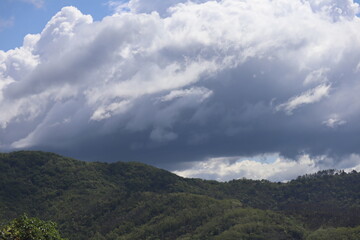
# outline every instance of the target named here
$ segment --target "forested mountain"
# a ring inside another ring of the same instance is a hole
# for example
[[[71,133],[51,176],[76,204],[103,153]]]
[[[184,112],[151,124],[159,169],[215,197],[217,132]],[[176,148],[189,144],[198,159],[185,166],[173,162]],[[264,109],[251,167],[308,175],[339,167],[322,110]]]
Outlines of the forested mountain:
[[[242,179],[223,183],[198,179],[185,179],[169,172],[139,163],[112,163],[84,162],[60,156],[52,153],[22,151],[18,152],[0,154],[0,216],[2,224],[23,214],[56,222],[63,236],[72,240],[161,239],[330,239],[360,239],[360,173],[355,172],[347,173],[330,170],[300,177],[287,183],[275,183],[263,180],[259,181]]]

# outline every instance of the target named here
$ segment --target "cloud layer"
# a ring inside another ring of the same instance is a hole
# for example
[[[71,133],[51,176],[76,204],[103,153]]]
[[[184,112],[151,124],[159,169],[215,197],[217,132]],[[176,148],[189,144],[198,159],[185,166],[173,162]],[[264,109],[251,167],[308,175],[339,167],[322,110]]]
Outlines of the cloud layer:
[[[264,179],[277,182],[278,181],[288,181],[296,178],[301,175],[316,173],[321,170],[334,169],[342,169],[348,172],[354,170],[359,171],[360,167],[360,156],[353,154],[339,162],[325,156],[320,156],[315,158],[311,158],[307,155],[300,156],[296,161],[289,159],[285,159],[278,156],[273,156],[261,157],[257,156],[253,158],[238,158],[234,157],[230,158],[214,158],[189,164],[182,170],[177,170],[173,172],[184,177],[199,178],[212,180],[225,181],[242,178],[253,179],[259,180]]]
[[[23,46],[6,52],[0,51],[0,150],[29,149],[42,149],[90,160],[134,160],[175,168],[179,163],[217,157],[246,156],[277,153],[289,159],[295,159],[306,154],[312,157],[326,156],[338,160],[360,152],[359,122],[360,118],[360,19],[356,16],[360,7],[351,0],[282,0],[164,1],[133,0],[126,4],[111,2],[117,13],[97,22],[74,7],[65,7],[50,20],[41,33],[26,36]]]

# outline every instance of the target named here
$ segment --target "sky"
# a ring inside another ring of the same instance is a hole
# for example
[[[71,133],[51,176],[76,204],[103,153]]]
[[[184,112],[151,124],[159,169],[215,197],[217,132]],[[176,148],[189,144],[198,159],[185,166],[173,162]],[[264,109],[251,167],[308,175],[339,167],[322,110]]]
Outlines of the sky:
[[[273,181],[286,181],[301,175],[325,169],[360,170],[360,4],[351,0],[224,0],[220,1],[194,0],[134,0],[126,1],[48,0],[0,0],[0,151],[33,150],[50,151],[87,161],[138,161],[164,168],[186,177],[196,177],[226,181],[236,178],[265,179]]]

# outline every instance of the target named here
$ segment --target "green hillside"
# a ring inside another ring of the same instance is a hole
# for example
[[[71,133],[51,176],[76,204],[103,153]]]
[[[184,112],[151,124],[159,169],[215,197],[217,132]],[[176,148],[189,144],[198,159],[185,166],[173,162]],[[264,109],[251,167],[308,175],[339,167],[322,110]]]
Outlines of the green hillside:
[[[310,239],[329,239],[329,234],[335,239],[360,239],[360,174],[356,172],[349,173],[330,171],[324,171],[316,174],[301,177],[288,183],[273,183],[268,181],[236,180],[225,183],[195,179],[185,179],[163,170],[139,163],[106,163],[84,162],[64,157],[51,153],[22,151],[0,155],[0,217],[3,224],[25,213],[29,216],[56,222],[63,236],[72,240],[154,239]]]

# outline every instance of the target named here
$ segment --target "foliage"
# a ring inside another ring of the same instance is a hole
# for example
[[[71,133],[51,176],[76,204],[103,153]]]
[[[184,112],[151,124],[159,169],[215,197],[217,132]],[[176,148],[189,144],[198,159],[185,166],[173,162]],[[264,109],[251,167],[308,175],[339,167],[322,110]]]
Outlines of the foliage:
[[[50,219],[56,222],[64,236],[70,239],[112,240],[121,239],[302,239],[326,239],[326,231],[333,232],[334,236],[358,235],[357,228],[360,224],[360,174],[355,171],[348,173],[331,170],[303,176],[287,183],[276,183],[263,180],[259,181],[243,179],[223,183],[198,179],[185,179],[169,172],[139,163],[111,163],[83,162],[51,153],[22,151],[18,152],[0,154],[0,218],[8,221],[17,217],[23,213],[43,219]]]
[[[335,240],[356,240],[360,239],[360,227],[355,227],[357,228],[329,228],[325,229],[321,228],[316,231],[312,233],[308,236],[307,240],[326,240],[330,239]]]
[[[13,220],[9,223],[1,228],[0,233],[0,239],[3,240],[66,240],[61,238],[60,234],[57,229],[57,225],[53,222],[49,221],[43,221],[37,218],[28,218],[25,214],[19,218]]]

